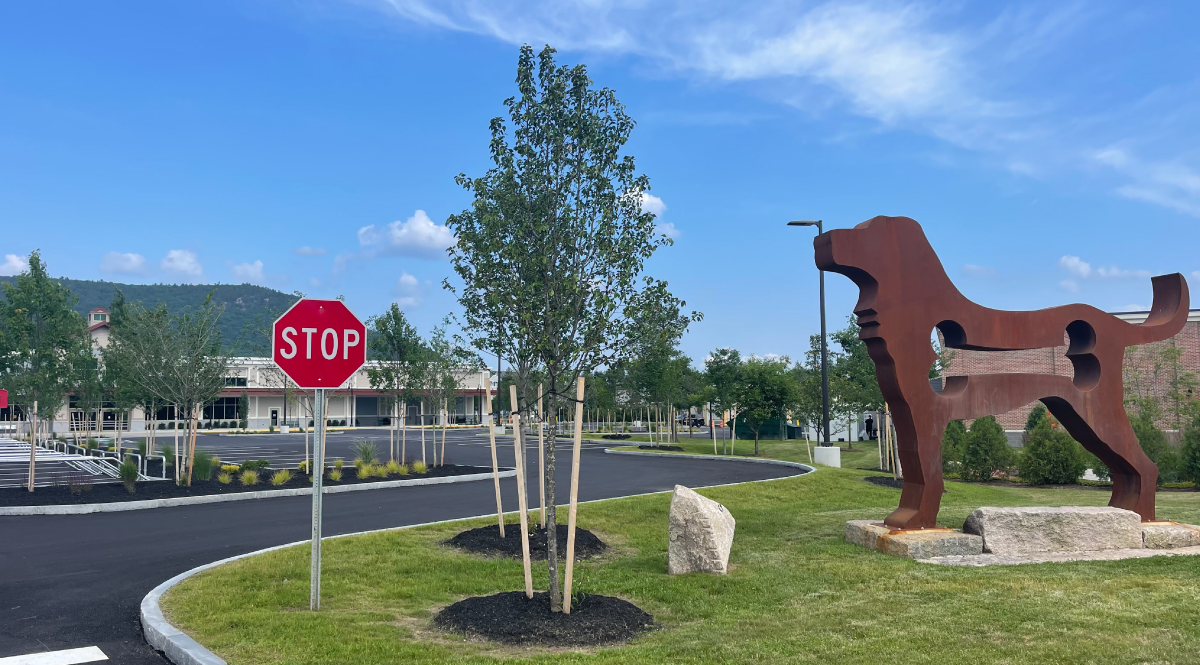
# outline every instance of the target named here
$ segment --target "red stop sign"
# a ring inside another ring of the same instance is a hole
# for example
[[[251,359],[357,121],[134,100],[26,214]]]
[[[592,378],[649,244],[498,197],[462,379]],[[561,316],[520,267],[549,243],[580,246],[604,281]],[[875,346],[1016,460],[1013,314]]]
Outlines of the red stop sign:
[[[366,330],[364,324],[339,300],[306,299],[298,301],[274,323],[272,344],[274,361],[299,387],[304,389],[337,388],[349,378],[366,362]]]

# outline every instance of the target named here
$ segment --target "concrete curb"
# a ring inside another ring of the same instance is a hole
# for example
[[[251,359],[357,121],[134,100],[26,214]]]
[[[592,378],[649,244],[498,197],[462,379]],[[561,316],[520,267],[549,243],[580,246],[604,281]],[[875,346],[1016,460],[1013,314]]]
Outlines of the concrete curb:
[[[296,496],[310,496],[313,488],[294,488],[282,490],[269,490],[216,495],[91,504],[0,507],[0,516],[85,514],[103,512],[119,512],[179,506]],[[392,488],[444,484],[492,479],[492,472],[433,478],[422,478],[338,486],[325,486],[323,494],[331,494]],[[515,470],[505,470],[498,473],[501,478],[515,477]]]
[[[807,472],[815,471],[816,467],[801,463],[770,459],[756,458],[746,458],[727,456],[688,454],[669,452],[660,453],[645,451],[627,451],[607,449],[603,453],[618,455],[646,456],[673,457],[710,460],[718,460],[734,462],[745,462],[793,467],[803,469]]]
[[[141,602],[140,613],[145,638],[152,647],[164,653],[169,661],[177,665],[227,665],[225,661],[217,656],[167,621],[162,613],[159,600],[170,588],[194,575],[227,563],[269,552],[295,546],[309,544],[312,540],[305,540],[263,549],[228,558],[194,568],[173,577],[154,588]],[[495,513],[337,535],[321,538],[325,540],[415,528],[426,526],[477,519],[495,518]],[[743,460],[716,456],[684,455],[688,457],[707,459],[725,459],[733,461],[750,461],[805,469],[803,476],[816,470],[808,465],[778,460]],[[653,492],[579,502],[583,504],[619,499],[670,493],[674,490]],[[696,488],[700,489],[781,480],[798,476],[788,476],[783,478],[749,481]],[[605,450],[606,453],[637,455],[641,454],[660,455],[662,453],[643,453],[631,451],[617,451]],[[515,476],[515,470],[507,472],[504,477]],[[509,511],[504,515],[514,515],[517,511]]]

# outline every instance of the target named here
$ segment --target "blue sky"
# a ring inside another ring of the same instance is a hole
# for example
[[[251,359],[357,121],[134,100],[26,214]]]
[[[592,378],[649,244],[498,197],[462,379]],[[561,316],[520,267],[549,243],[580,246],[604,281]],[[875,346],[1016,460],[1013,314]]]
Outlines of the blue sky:
[[[911,216],[921,222],[951,276],[967,296],[989,306],[1024,310],[1081,300],[1112,311],[1149,305],[1149,275],[1178,271],[1197,281],[1200,232],[1200,39],[1200,5],[1186,3],[612,2],[297,0],[210,0],[203,3],[3,3],[0,10],[0,275],[19,270],[22,257],[39,247],[55,275],[133,282],[251,282],[325,298],[340,295],[363,318],[398,301],[424,332],[455,307],[439,284],[451,269],[439,250],[448,241],[443,220],[469,203],[453,176],[487,170],[487,124],[511,93],[518,45],[552,43],[565,63],[585,62],[596,84],[614,88],[638,124],[628,148],[651,181],[661,223],[671,225],[677,242],[652,259],[649,270],[706,317],[683,341],[693,359],[720,345],[749,353],[802,355],[819,319],[810,230],[785,228],[787,219],[824,218],[828,227],[847,227],[879,214]],[[857,295],[847,279],[828,277],[830,325],[841,326]]]

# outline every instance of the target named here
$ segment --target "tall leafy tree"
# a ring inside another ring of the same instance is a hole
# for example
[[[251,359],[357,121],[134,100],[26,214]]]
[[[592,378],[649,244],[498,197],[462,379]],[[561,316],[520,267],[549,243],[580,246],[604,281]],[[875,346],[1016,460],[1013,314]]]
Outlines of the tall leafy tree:
[[[852,446],[851,432],[858,416],[864,412],[881,410],[884,402],[876,375],[874,361],[870,358],[865,344],[859,337],[860,329],[853,317],[849,317],[846,328],[832,334],[834,342],[840,347],[840,352],[835,354],[831,369],[831,391],[840,414],[847,421],[847,441]]]
[[[783,419],[798,401],[799,389],[789,371],[791,362],[786,357],[778,360],[750,357],[743,365],[736,392],[739,418],[751,429],[755,438],[755,455],[759,454],[760,432],[763,424],[771,420]]]
[[[545,372],[546,410],[553,422],[565,404],[574,400],[576,378],[628,355],[634,320],[645,309],[683,305],[668,292],[666,284],[643,275],[644,261],[671,240],[655,229],[654,215],[642,209],[643,196],[650,190],[648,177],[637,174],[633,157],[621,153],[635,124],[612,90],[594,88],[584,66],[557,66],[550,46],[537,53],[525,45],[519,56],[516,81],[519,93],[505,101],[509,119],[492,119],[490,148],[493,166],[482,178],[459,176],[457,181],[474,197],[471,207],[446,222],[458,237],[449,255],[461,284],[455,291],[474,345],[506,355],[516,370],[520,411],[527,414],[532,395],[529,374],[538,365]],[[552,421],[546,447],[547,528],[556,525],[555,494],[556,427]],[[549,592],[552,611],[562,611],[556,541],[548,540]]]
[[[399,422],[403,423],[408,401],[416,396],[422,383],[421,373],[425,365],[421,361],[423,349],[421,337],[394,302],[386,313],[368,319],[368,346],[375,363],[368,368],[368,378],[373,389],[388,396],[400,415]],[[392,417],[389,430],[390,452],[391,458],[395,458],[395,437],[397,418]],[[406,428],[401,427],[401,462],[406,460]]]
[[[716,413],[735,410],[736,406],[737,387],[740,381],[742,365],[740,354],[736,349],[726,348],[720,348],[713,351],[705,361],[706,378],[711,390],[712,405]]]
[[[14,283],[3,283],[4,300],[0,305],[0,323],[3,327],[0,367],[4,375],[0,383],[8,389],[13,402],[22,406],[31,419],[51,421],[66,400],[76,374],[71,362],[81,356],[74,352],[82,345],[91,343],[83,320],[72,308],[76,300],[68,289],[50,277],[38,250],[29,255],[28,269],[17,276]],[[34,486],[35,460],[31,451],[28,486],[31,492]]]

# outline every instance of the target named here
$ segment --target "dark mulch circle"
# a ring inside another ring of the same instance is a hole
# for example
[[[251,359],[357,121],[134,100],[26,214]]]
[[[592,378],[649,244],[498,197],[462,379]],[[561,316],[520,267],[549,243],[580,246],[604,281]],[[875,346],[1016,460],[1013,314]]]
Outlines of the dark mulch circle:
[[[897,489],[903,489],[903,479],[896,479],[891,476],[866,476],[863,480],[875,485]],[[943,493],[948,493],[948,490],[944,488]]]
[[[524,592],[516,591],[486,596],[468,598],[448,606],[434,617],[434,624],[449,631],[466,633],[509,645],[536,644],[561,647],[597,645],[627,640],[654,628],[653,617],[633,604],[618,598],[599,595],[585,595],[573,602],[571,614],[551,613],[548,593],[535,593],[533,599],[526,598]]]
[[[652,450],[675,451],[684,451],[684,448],[680,446],[668,445],[660,445],[656,446],[650,445],[639,445],[638,448],[641,449]]]
[[[133,495],[119,482],[89,484],[79,482],[67,472],[41,471],[39,465],[39,478],[51,478],[57,485],[46,487],[35,487],[35,492],[28,492],[26,488],[0,488],[0,506],[63,505],[135,501],[152,499],[231,494],[240,492],[303,488],[313,486],[308,477],[292,469],[293,476],[289,482],[276,487],[269,481],[275,469],[262,470],[258,484],[244,486],[236,477],[230,484],[223,484],[214,479],[205,481],[194,479],[192,486],[179,486],[172,480],[138,481]],[[391,475],[387,479],[375,477],[360,479],[356,477],[352,466],[344,467],[342,480],[335,482],[326,477],[323,484],[327,487],[355,484],[484,473],[490,473],[491,468],[448,464],[429,468],[425,474],[410,473],[404,476]]]
[[[500,538],[498,524],[464,531],[444,542],[444,544],[475,554],[492,557],[522,558],[522,547],[518,524],[506,524],[506,538]],[[607,545],[590,531],[576,527],[575,556],[576,560],[594,557],[606,551]],[[535,528],[529,536],[531,560],[547,560],[547,529]],[[557,527],[557,545],[560,558],[565,557],[567,542],[568,526],[560,523]]]
[[[622,433],[618,433],[616,434],[606,434],[602,435],[602,439],[615,440],[623,440],[631,438],[631,435]]]

